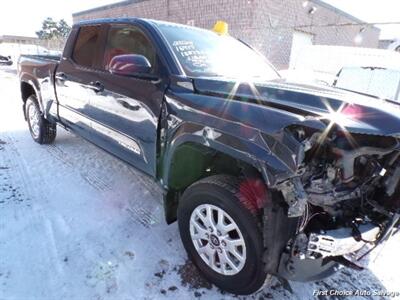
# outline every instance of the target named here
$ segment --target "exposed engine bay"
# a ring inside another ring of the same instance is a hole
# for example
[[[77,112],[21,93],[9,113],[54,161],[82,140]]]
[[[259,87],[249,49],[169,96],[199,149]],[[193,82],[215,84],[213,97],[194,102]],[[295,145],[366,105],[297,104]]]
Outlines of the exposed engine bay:
[[[288,205],[288,218],[299,218],[296,233],[288,244],[286,249],[290,249],[286,264],[293,263],[293,259],[331,261],[359,270],[363,268],[361,260],[375,248],[399,230],[400,208],[400,144],[398,139],[390,136],[376,136],[360,134],[351,134],[338,128],[327,133],[323,133],[296,127],[290,131],[294,138],[302,144],[304,156],[296,176],[279,184],[278,187]]]

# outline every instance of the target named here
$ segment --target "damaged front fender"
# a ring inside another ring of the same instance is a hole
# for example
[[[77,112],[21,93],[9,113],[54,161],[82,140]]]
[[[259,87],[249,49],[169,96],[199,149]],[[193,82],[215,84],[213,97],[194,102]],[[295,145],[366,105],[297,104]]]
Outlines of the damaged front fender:
[[[306,119],[297,115],[272,108],[258,106],[251,103],[233,101],[189,93],[175,93],[169,92],[166,96],[164,112],[165,120],[162,130],[165,134],[165,142],[162,152],[162,164],[160,176],[165,184],[169,181],[169,167],[175,152],[184,143],[194,143],[215,149],[254,166],[263,176],[264,180],[269,187],[274,188],[276,184],[286,179],[296,176],[304,155],[304,146],[293,138],[291,134],[287,132],[285,128],[302,124],[316,130],[322,130],[325,126],[321,121],[313,119]],[[221,113],[221,101],[226,102]]]

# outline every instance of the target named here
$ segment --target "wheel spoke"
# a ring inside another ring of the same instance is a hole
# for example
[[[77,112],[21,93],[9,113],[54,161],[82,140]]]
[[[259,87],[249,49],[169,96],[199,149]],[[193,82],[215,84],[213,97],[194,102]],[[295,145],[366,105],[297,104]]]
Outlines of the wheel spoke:
[[[213,256],[215,256],[215,249],[211,249],[210,244],[208,244],[204,246],[198,248],[198,251],[200,255],[206,255],[208,261],[210,261],[210,257]]]
[[[204,246],[198,248],[198,253],[201,254],[208,254],[209,250],[208,248],[209,248],[208,244]]]
[[[197,221],[193,220],[191,220],[191,225],[193,226],[191,231],[192,237],[192,239],[196,240],[201,239],[207,239],[206,233],[207,235],[207,230],[200,225]]]
[[[240,246],[244,246],[244,241],[240,239],[229,239],[229,238],[224,240],[226,244],[226,248],[231,252],[236,251],[237,247]]]
[[[225,264],[229,265],[230,268],[234,271],[238,271],[238,269],[234,262],[231,259],[228,255],[226,251],[224,249],[222,253],[223,260]]]
[[[227,273],[226,266],[226,259],[224,255],[223,254],[223,253],[218,252],[218,254],[217,254],[219,259],[220,265],[220,267],[221,273],[225,275]]]
[[[207,221],[207,225],[213,229],[215,228],[215,224],[213,219],[213,215],[212,208],[211,206],[207,206],[207,208],[206,213],[207,211],[206,217]]]
[[[236,249],[232,251],[229,251],[229,253],[233,255],[237,260],[242,261],[243,259],[242,253],[241,255]]]
[[[218,210],[218,219],[217,223],[218,227],[220,227],[224,226],[224,212],[222,210]]]
[[[231,231],[236,229],[237,227],[236,225],[231,223],[232,224],[223,225],[221,229],[223,230],[224,234],[226,234]]]
[[[211,248],[212,252],[211,250],[210,254],[208,258],[210,267],[211,266],[217,267],[216,266],[216,262],[215,258],[216,250],[212,250]]]
[[[207,221],[208,223],[207,217],[203,215],[202,211],[200,209],[196,209],[194,213],[195,213],[198,218],[202,221],[205,226],[209,226],[208,225]]]

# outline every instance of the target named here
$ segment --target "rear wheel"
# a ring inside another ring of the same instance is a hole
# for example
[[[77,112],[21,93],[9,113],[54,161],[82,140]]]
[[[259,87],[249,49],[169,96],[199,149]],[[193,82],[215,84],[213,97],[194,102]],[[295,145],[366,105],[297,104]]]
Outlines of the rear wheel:
[[[45,119],[39,107],[36,97],[32,95],[27,99],[25,107],[25,111],[26,117],[31,135],[35,142],[42,144],[49,144],[55,141],[56,135],[56,124],[52,123]]]
[[[267,275],[264,269],[264,264],[262,260],[263,248],[262,238],[256,217],[244,202],[240,190],[238,180],[234,177],[222,175],[218,175],[203,179],[189,187],[184,193],[178,207],[178,218],[180,233],[184,246],[193,262],[197,266],[207,279],[222,289],[235,294],[251,294],[262,287]]]

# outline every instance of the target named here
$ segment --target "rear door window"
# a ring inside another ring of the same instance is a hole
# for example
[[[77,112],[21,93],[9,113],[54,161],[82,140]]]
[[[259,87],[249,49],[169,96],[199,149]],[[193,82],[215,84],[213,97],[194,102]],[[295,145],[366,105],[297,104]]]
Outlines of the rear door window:
[[[90,68],[94,66],[97,51],[98,47],[98,42],[100,34],[100,30],[101,26],[84,26],[80,28],[76,42],[74,48],[72,56],[73,61],[79,65]]]
[[[110,28],[108,34],[104,56],[103,63],[103,68],[109,71],[111,59],[117,55],[134,54],[142,55],[147,58],[154,70],[155,63],[156,59],[156,53],[155,49],[150,41],[146,36],[140,29],[135,27],[131,25],[115,25]]]

